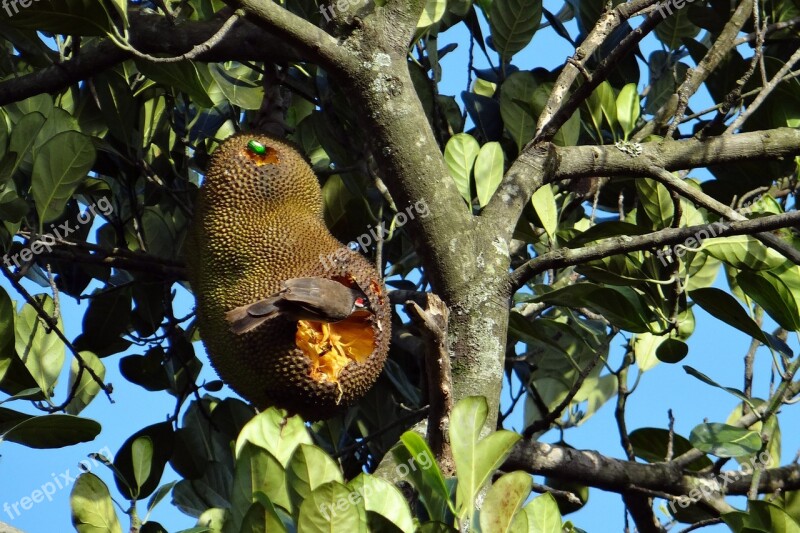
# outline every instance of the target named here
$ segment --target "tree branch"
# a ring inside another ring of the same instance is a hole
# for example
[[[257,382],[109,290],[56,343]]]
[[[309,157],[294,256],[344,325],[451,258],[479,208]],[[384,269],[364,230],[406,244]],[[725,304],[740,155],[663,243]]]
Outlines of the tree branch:
[[[509,275],[509,282],[512,293],[519,289],[532,277],[548,269],[570,266],[618,254],[649,249],[665,245],[680,244],[690,237],[703,234],[719,237],[733,235],[751,234],[755,232],[773,230],[794,225],[800,223],[800,211],[792,211],[783,214],[739,221],[725,222],[721,228],[719,224],[700,225],[680,228],[670,228],[642,235],[630,236],[621,236],[604,239],[597,244],[580,248],[563,248],[537,256],[524,264]]]
[[[82,47],[79,54],[67,61],[37,70],[30,74],[0,82],[0,105],[16,102],[37,94],[58,92],[70,85],[91,77],[132,57],[131,53],[120,48],[107,39],[95,45]],[[130,25],[130,42],[138,50],[147,54],[161,54],[176,56],[188,53],[196,46],[209,41],[223,26],[224,20],[220,19],[198,22],[186,21],[177,26],[173,25],[163,16],[133,11],[129,13]],[[273,61],[290,61],[303,59],[298,50],[285,41],[249,22],[240,20],[236,22],[226,36],[213,47],[197,55],[196,59],[202,61],[250,60],[259,61],[264,60],[265,50],[269,50],[269,59]]]
[[[737,221],[746,220],[745,216],[740,213],[705,194],[701,191],[662,168],[655,167],[650,170],[649,174],[669,189],[678,192],[683,196],[704,207],[726,218]],[[753,236],[767,246],[776,250],[796,264],[800,265],[800,251],[789,243],[770,233],[754,233]]]
[[[777,129],[711,137],[703,140],[691,139],[679,141],[641,143],[642,154],[634,158],[614,146],[586,146],[554,147],[557,163],[552,180],[586,177],[647,174],[648,167],[657,166],[670,171],[756,160],[777,159],[800,155],[800,130],[789,128],[775,128]],[[525,179],[534,180],[539,178],[531,176]]]

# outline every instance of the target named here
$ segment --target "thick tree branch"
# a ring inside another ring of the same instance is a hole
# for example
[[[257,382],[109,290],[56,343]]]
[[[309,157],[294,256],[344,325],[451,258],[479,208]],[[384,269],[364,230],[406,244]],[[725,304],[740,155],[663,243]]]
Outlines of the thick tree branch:
[[[352,62],[353,56],[340,46],[337,40],[325,31],[274,2],[259,0],[225,0],[227,4],[243,9],[249,18],[259,26],[270,32],[291,42],[306,55],[308,59],[316,60],[327,68],[337,65],[341,66]]]
[[[723,472],[716,476],[711,472],[702,474],[694,473],[683,474],[680,465],[674,462],[667,462],[646,464],[607,457],[597,451],[576,449],[534,441],[522,440],[514,448],[502,468],[507,471],[519,469],[535,475],[551,476],[563,480],[579,482],[586,485],[617,493],[638,492],[649,494],[653,491],[676,496],[686,495],[698,485],[699,481],[723,483],[726,479],[737,480],[724,485],[725,493],[731,495],[745,495],[748,490],[753,476],[742,472]],[[764,471],[758,485],[758,493],[773,493],[776,489],[797,490],[800,486],[800,465],[794,464]]]
[[[646,175],[648,167],[657,166],[670,171],[756,160],[789,158],[800,154],[800,130],[789,128],[778,128],[771,130],[742,133],[734,135],[712,137],[702,140],[693,139],[678,141],[666,141],[642,143],[642,154],[634,158],[614,146],[578,146],[554,148],[557,165],[553,174],[553,180],[587,177],[628,175]],[[525,176],[529,180],[537,181],[539,176]]]
[[[618,254],[649,249],[659,246],[684,243],[689,237],[712,234],[717,237],[733,235],[750,234],[762,231],[769,231],[794,225],[800,223],[800,211],[793,211],[782,214],[741,221],[725,222],[721,224],[700,225],[680,228],[670,228],[643,235],[622,236],[605,239],[596,244],[582,248],[563,248],[537,256],[514,271],[508,278],[512,293],[519,289],[528,280],[540,273],[552,268],[562,268]]]
[[[95,45],[85,46],[70,60],[37,70],[30,74],[0,82],[0,106],[38,94],[58,92],[70,85],[91,77],[132,57],[131,53],[120,48],[110,41],[104,40]],[[175,27],[163,16],[131,11],[129,15],[130,23],[130,42],[139,51],[153,55],[159,54],[178,56],[189,52],[196,46],[207,41],[221,29],[226,20],[220,19],[198,22],[186,21]],[[224,38],[212,48],[196,55],[196,59],[202,61],[252,60],[256,61],[265,60],[265,50],[269,50],[269,59],[276,62],[302,60],[300,52],[285,41],[249,22],[239,20],[231,29]]]

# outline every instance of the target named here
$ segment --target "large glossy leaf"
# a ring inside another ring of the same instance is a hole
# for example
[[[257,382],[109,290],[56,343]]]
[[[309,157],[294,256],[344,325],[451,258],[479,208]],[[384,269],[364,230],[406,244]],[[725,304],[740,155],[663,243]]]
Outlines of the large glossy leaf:
[[[167,64],[139,61],[136,66],[142,74],[154,81],[187,93],[197,105],[204,107],[213,107],[213,102],[209,96],[196,67],[191,61],[185,61]]]
[[[672,459],[692,450],[693,446],[685,437],[660,428],[640,428],[631,432],[629,438],[636,456],[641,458],[651,463],[659,463],[667,461],[667,452],[671,442],[672,446]],[[687,470],[698,471],[713,465],[708,457],[703,456],[686,465]]]
[[[142,499],[153,493],[158,487],[166,464],[172,455],[174,447],[174,433],[171,423],[163,422],[143,428],[135,433],[125,441],[115,456],[113,463],[117,471],[122,475],[123,479],[115,478],[118,490],[129,499],[135,498]]]
[[[287,467],[287,483],[289,487],[289,493],[293,504],[297,509],[307,499],[312,492],[324,484],[333,481],[343,483],[342,473],[337,464],[319,447],[307,444],[300,444],[296,449]]]
[[[44,223],[54,219],[63,212],[65,205],[94,164],[96,153],[92,142],[83,134],[72,131],[66,131],[56,135],[50,139],[37,151],[33,165],[33,175],[31,190],[40,220],[40,232]]]
[[[504,155],[501,145],[497,142],[488,142],[482,146],[475,161],[474,170],[477,194],[480,207],[486,206],[501,182],[504,174]]]
[[[72,522],[79,533],[123,533],[115,512],[112,500],[107,487],[100,478],[91,473],[86,473],[79,476],[74,485],[70,497],[70,504],[72,512]]]
[[[47,326],[30,304],[25,304],[17,317],[15,324],[16,340],[15,345],[17,354],[42,390],[46,395],[50,396],[60,374],[65,358],[65,345],[55,332],[48,330]],[[54,316],[54,301],[47,295],[34,296],[43,310],[50,316]],[[58,327],[63,328],[60,316],[58,322]]]
[[[298,444],[313,444],[302,419],[296,416],[286,417],[285,412],[274,408],[269,408],[252,419],[245,425],[238,437],[236,444],[236,454],[238,455],[245,443],[249,442],[268,451],[284,466],[288,464]]]
[[[74,392],[73,398],[67,406],[66,411],[68,414],[77,415],[97,396],[101,389],[100,385],[86,370],[80,371],[81,366],[74,356],[71,363],[68,389]],[[86,365],[102,380],[105,376],[105,366],[99,358],[91,352],[87,351],[81,351],[80,355]],[[80,375],[79,382],[76,387],[75,382]]]
[[[522,471],[516,471],[504,475],[497,480],[488,491],[480,512],[480,525],[482,530],[501,533],[512,531],[512,523],[517,512],[522,508],[530,493],[532,480],[529,473]]]
[[[464,133],[459,133],[450,138],[445,148],[444,154],[444,158],[451,176],[455,182],[458,190],[461,195],[469,204],[472,198],[471,187],[471,176],[474,163],[480,151],[479,143],[471,135]]]
[[[763,332],[741,306],[736,299],[729,294],[717,288],[709,287],[708,288],[696,289],[690,293],[692,300],[709,313],[720,320],[737,329],[761,341],[766,342]]]
[[[797,303],[793,294],[781,278],[768,271],[758,272],[742,271],[737,275],[736,280],[743,291],[760,305],[781,327],[790,331],[800,330],[800,318]]]
[[[383,479],[363,473],[347,484],[349,489],[360,494],[366,512],[379,514],[398,527],[402,532],[414,530],[413,519],[407,502],[400,491],[394,485]]]
[[[67,415],[52,414],[52,415],[33,416],[9,410],[4,408],[0,408],[0,441],[4,440],[21,444],[33,448],[47,449],[52,448],[59,448],[93,440],[100,433],[101,425],[93,420]]]
[[[224,95],[231,103],[243,109],[251,110],[260,108],[263,97],[263,87],[252,75],[253,71],[245,66],[241,65],[236,67],[224,68],[218,64],[210,64],[209,71]]]
[[[689,440],[695,448],[718,457],[734,457],[753,454],[758,452],[762,446],[761,438],[758,432],[720,423],[704,423],[695,427],[689,436]]]
[[[415,486],[420,495],[420,498],[431,520],[446,521],[448,512],[453,510],[453,506],[450,500],[450,491],[430,449],[424,439],[418,434],[412,431],[407,431],[400,438],[402,445],[395,446],[392,451],[396,464],[395,472],[398,478],[402,479],[407,476],[409,481]]]
[[[450,441],[458,479],[457,492],[457,509],[459,517],[463,518],[472,516],[475,497],[509,453],[514,445],[522,436],[505,430],[495,431],[481,440],[480,436],[488,413],[488,405],[485,397],[473,397],[462,398],[453,408],[450,421]]]
[[[777,252],[763,245],[760,241],[749,235],[739,235],[722,238],[710,238],[703,240],[701,248],[714,257],[737,269],[758,270],[769,270],[784,265],[785,258]]]
[[[37,0],[25,7],[15,2],[9,3],[13,7],[14,15],[7,20],[13,25],[20,28],[34,29],[38,31],[68,35],[104,35],[111,29],[111,21],[107,10],[104,4],[95,0]]]
[[[562,533],[562,518],[557,503],[551,494],[545,493],[533,499],[523,508],[523,512],[518,514],[512,526],[513,533]]]
[[[275,460],[267,451],[262,448],[246,443],[237,455],[231,497],[228,520],[226,520],[224,533],[237,533],[241,530],[242,524],[252,505],[256,500],[255,493],[259,492],[275,494],[276,482],[282,485],[286,484],[283,474],[277,478],[273,475],[275,471],[269,467],[270,459]]]
[[[540,23],[542,14],[542,0],[493,0],[489,12],[489,22],[491,30],[493,46],[500,56],[503,62],[508,62],[512,56],[526,47],[533,37]]]
[[[664,185],[656,181],[649,178],[641,178],[636,180],[636,187],[643,210],[653,224],[654,229],[662,229],[670,227],[674,214],[674,206],[671,195]]]
[[[616,100],[616,111],[617,119],[623,131],[626,141],[633,130],[640,115],[640,100],[637,87],[635,83],[629,83],[622,88]]]
[[[668,49],[675,50],[679,48],[683,43],[685,39],[690,39],[696,36],[699,32],[700,28],[691,22],[689,14],[690,10],[688,7],[677,9],[675,5],[669,1],[659,5],[659,8],[667,15],[664,21],[657,25],[655,29],[655,34]]]
[[[646,316],[646,312],[643,302],[636,292],[627,287],[604,287],[588,283],[578,283],[537,296],[534,300],[556,305],[575,308],[587,307],[602,315],[613,324],[625,330],[635,333],[643,333],[649,331],[651,321]]]
[[[536,120],[532,104],[532,96],[537,85],[535,76],[530,72],[519,71],[512,74],[504,81],[500,89],[500,110],[504,126],[515,143],[519,151],[531,140],[535,132]]]
[[[547,235],[552,239],[555,234],[558,223],[558,213],[552,186],[546,183],[536,191],[532,196],[532,203],[538,217]]]
[[[348,499],[352,493],[339,481],[332,481],[322,485],[311,492],[303,501],[300,507],[298,523],[298,531],[313,533],[329,533],[343,531],[358,533],[364,531],[360,517],[358,506]]]

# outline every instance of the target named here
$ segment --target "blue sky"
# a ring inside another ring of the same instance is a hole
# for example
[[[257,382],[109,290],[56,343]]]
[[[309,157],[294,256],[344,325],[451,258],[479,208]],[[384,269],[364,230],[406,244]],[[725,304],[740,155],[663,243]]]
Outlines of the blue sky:
[[[56,491],[52,501],[45,500],[24,511],[20,501],[56,478],[63,480],[77,475],[79,462],[90,453],[107,448],[115,452],[125,439],[141,427],[164,421],[174,410],[174,398],[163,392],[152,393],[130,384],[118,373],[120,354],[103,359],[107,367],[106,381],[115,385],[114,404],[100,396],[81,414],[103,423],[103,430],[94,442],[57,450],[34,450],[12,443],[0,442],[0,519],[29,533],[46,533],[69,528],[69,487]],[[667,409],[673,409],[676,431],[685,436],[706,417],[710,421],[724,421],[738,401],[721,390],[712,388],[685,374],[680,365],[660,364],[643,376],[639,388],[628,403],[627,420],[629,430],[644,427],[667,427]],[[750,342],[749,338],[696,309],[697,330],[689,341],[689,356],[681,363],[690,365],[728,386],[741,387],[744,355]],[[567,432],[565,438],[573,447],[597,450],[613,457],[623,457],[616,429],[612,401],[581,427]],[[592,490],[588,505],[568,518],[591,533],[618,532],[623,529],[623,508],[618,495]],[[538,67],[553,68],[561,64],[573,51],[569,44],[548,29],[536,35],[531,46],[514,59],[521,69]],[[459,95],[466,87],[467,39],[463,27],[457,27],[440,36],[439,47],[458,41],[459,47],[442,61],[444,71],[442,93]],[[800,446],[800,435],[787,429],[798,426],[800,419],[796,410],[783,415],[783,462],[791,461]],[[193,526],[194,521],[163,501],[152,517],[172,532]],[[79,335],[86,304],[62,297],[65,328],[69,338]],[[762,347],[757,354],[755,393],[763,398],[768,393],[765,376],[769,375],[771,358]],[[181,317],[191,310],[194,301],[186,291],[179,289],[175,313]],[[200,380],[217,379],[199,342],[195,347],[204,365]],[[523,429],[521,404],[508,421],[508,426],[517,430]],[[117,497],[110,473],[101,465],[91,469],[103,478]],[[612,361],[619,358],[624,338],[618,335],[613,344]],[[489,66],[476,46],[475,67]],[[645,57],[656,47],[651,38],[643,48]],[[544,5],[553,12],[559,11],[560,4],[548,0]],[[559,439],[557,432],[550,432],[541,439],[551,442]],[[28,281],[26,287],[35,294],[45,290]],[[178,478],[169,468],[162,481],[166,482]],[[14,299],[20,299],[3,280],[1,284]],[[63,397],[67,376],[66,370],[61,380],[60,393]],[[705,95],[694,107],[700,108],[711,101]],[[4,406],[23,410],[23,402],[17,402]],[[705,531],[726,531],[725,526],[716,526]],[[718,280],[716,286],[726,289],[724,280]],[[566,25],[574,36],[574,22]],[[706,180],[707,173],[692,174]],[[218,396],[233,394],[226,388]],[[647,83],[645,74],[639,89]],[[768,331],[775,326],[767,324],[764,329]],[[123,528],[127,529],[127,520],[122,520]],[[15,502],[20,514],[13,512]],[[796,340],[790,344],[796,349]]]

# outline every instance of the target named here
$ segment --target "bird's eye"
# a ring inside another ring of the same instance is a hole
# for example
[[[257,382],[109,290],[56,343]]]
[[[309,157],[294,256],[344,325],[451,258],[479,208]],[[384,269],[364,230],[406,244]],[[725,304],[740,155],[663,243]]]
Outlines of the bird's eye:
[[[249,151],[256,155],[263,156],[267,154],[267,149],[265,145],[255,140],[250,140],[247,145]]]

